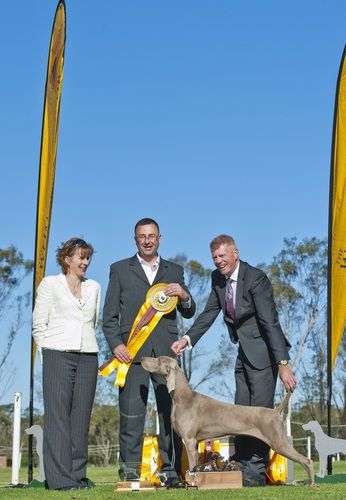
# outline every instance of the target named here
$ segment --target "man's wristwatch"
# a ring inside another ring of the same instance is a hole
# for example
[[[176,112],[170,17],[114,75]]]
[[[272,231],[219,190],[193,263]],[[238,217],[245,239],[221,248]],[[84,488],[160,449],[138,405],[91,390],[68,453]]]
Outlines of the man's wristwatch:
[[[281,360],[279,361],[278,361],[277,365],[280,366],[280,365],[283,366],[287,366],[289,362],[288,360]]]

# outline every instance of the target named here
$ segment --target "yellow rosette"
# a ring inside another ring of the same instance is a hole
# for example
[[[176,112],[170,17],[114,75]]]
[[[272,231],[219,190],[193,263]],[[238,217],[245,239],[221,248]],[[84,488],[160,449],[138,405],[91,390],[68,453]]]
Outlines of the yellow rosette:
[[[178,298],[168,296],[163,292],[168,284],[162,283],[158,283],[149,289],[146,296],[146,300],[140,309],[133,323],[127,344],[127,348],[133,360],[160,320],[162,316],[169,313],[174,310],[177,305]],[[128,371],[130,367],[131,363],[121,363],[115,357],[102,365],[99,369],[100,376],[107,376],[117,369],[117,374],[114,385],[122,387],[125,385],[126,377]]]

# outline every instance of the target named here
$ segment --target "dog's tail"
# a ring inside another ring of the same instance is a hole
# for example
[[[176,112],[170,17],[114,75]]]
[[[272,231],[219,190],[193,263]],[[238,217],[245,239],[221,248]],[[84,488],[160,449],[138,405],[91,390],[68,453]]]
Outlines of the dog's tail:
[[[281,414],[288,404],[288,402],[291,396],[291,391],[288,391],[285,397],[282,401],[279,406],[275,408],[277,412]]]

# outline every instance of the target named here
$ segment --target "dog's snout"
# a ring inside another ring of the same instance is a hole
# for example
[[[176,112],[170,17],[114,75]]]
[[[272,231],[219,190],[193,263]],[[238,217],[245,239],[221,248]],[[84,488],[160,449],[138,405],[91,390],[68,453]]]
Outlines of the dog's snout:
[[[147,357],[143,357],[142,359],[141,357],[141,365],[144,366],[142,367],[146,369],[148,365],[148,359]]]

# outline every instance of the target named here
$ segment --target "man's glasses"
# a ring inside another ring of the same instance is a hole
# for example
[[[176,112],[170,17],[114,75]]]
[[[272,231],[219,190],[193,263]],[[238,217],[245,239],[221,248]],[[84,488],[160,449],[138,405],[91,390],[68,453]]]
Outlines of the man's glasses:
[[[150,240],[148,241],[153,242],[157,240],[159,236],[160,235],[152,234],[147,235],[141,234],[136,236],[136,240],[140,242],[145,242],[143,241]]]

